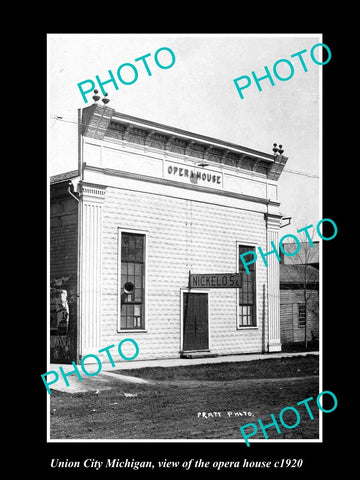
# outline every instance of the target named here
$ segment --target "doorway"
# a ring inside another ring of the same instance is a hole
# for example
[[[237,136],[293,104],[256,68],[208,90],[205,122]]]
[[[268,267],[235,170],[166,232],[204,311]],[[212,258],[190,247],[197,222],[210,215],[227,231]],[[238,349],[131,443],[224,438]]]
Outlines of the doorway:
[[[208,313],[208,293],[201,293],[183,292],[183,351],[190,351],[209,350],[209,336]]]

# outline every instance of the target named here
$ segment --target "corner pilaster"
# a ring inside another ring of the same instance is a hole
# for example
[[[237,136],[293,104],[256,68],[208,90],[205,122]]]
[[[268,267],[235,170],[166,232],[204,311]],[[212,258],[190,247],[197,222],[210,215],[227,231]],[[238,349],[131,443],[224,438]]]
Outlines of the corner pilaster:
[[[102,186],[86,184],[81,184],[80,189],[80,303],[80,358],[89,353],[97,352],[101,345],[101,278],[102,248],[103,206],[106,191],[106,187]]]
[[[279,262],[275,254],[272,254],[267,257],[268,267],[267,266],[268,283],[268,352],[276,352],[281,351],[280,328],[280,267]],[[278,214],[270,213],[265,214],[266,221],[267,235],[267,251],[273,250],[272,241],[278,248],[279,240],[279,233],[281,220],[282,216]]]

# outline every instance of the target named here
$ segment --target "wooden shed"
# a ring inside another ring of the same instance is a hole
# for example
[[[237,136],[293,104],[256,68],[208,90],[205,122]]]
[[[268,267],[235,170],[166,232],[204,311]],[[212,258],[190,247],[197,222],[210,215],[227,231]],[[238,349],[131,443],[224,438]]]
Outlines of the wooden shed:
[[[307,341],[318,340],[319,336],[319,270],[312,265],[308,264],[280,264],[280,311],[281,341],[283,345],[291,343],[305,342],[305,330]]]

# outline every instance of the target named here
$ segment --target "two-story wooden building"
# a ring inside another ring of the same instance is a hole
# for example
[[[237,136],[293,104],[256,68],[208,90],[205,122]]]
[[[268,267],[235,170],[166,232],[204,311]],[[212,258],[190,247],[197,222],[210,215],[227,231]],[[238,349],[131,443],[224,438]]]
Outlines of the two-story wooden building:
[[[50,339],[51,361],[79,361],[83,356],[128,338],[134,339],[140,348],[137,360],[197,355],[219,355],[281,351],[280,328],[279,262],[273,254],[268,257],[269,267],[260,262],[252,265],[248,275],[239,261],[239,254],[259,246],[264,250],[271,250],[271,242],[278,243],[281,217],[278,198],[278,181],[287,159],[284,155],[264,153],[227,142],[122,114],[109,107],[95,103],[79,112],[79,149],[78,170],[51,177],[50,240],[51,332]]]

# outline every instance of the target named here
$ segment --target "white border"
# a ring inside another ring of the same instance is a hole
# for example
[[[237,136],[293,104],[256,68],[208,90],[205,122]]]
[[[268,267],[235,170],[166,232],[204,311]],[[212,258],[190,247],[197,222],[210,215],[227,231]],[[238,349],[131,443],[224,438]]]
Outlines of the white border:
[[[175,37],[214,38],[301,38],[319,37],[319,43],[323,42],[323,33],[286,34],[282,33],[258,34],[185,34],[168,32],[170,33],[152,34],[66,34],[68,38],[81,38],[105,37],[112,38],[151,37],[165,38],[167,36]],[[101,439],[50,439],[50,397],[44,388],[43,394],[47,396],[47,443],[159,443],[163,442],[171,443],[245,443],[244,439],[181,439]],[[49,169],[47,164],[47,279],[47,346],[46,351],[47,357],[46,362],[48,371],[50,364],[50,243],[50,182]],[[323,154],[322,143],[323,139],[322,118],[323,91],[322,86],[322,70],[320,67],[319,80],[319,160],[320,174],[319,183],[320,211],[322,216],[323,209],[322,196],[322,182]],[[50,127],[50,57],[49,38],[63,38],[65,34],[47,34],[47,140],[47,158],[50,159],[51,147],[49,131]],[[319,394],[322,390],[323,377],[323,315],[322,308],[323,294],[322,281],[320,281],[319,316],[319,362],[320,366],[319,377]],[[254,439],[250,444],[259,443],[321,443],[323,439],[323,432],[322,413],[319,409],[319,439]],[[322,264],[322,241],[320,240],[319,250],[320,254],[320,279],[322,280],[323,271]]]

